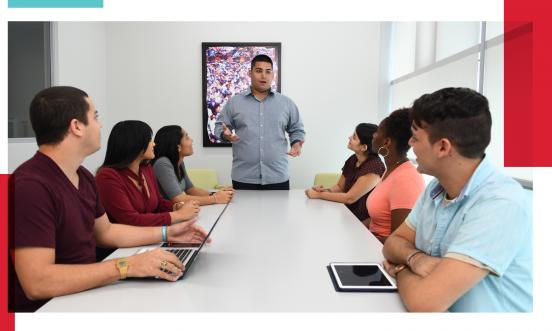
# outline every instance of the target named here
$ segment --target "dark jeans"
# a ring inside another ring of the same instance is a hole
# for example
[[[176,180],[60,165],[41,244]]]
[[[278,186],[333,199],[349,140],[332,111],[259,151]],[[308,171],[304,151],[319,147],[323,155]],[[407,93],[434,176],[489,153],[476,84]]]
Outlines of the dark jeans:
[[[238,182],[233,180],[232,183],[234,189],[239,190],[288,190],[290,189],[289,184],[289,180],[285,182],[280,183],[263,185],[259,184],[253,184]]]

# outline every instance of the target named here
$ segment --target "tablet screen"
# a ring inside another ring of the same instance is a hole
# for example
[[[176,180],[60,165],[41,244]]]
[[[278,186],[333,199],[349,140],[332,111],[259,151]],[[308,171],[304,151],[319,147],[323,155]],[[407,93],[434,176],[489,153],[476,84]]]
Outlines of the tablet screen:
[[[339,287],[343,289],[364,289],[368,290],[372,289],[377,290],[396,289],[395,283],[391,281],[388,275],[384,272],[382,267],[376,263],[330,263],[331,267]]]

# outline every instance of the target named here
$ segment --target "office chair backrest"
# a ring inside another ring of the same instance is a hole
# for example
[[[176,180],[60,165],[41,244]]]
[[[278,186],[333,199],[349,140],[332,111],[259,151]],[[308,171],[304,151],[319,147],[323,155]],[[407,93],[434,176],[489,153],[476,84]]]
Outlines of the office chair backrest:
[[[187,173],[194,186],[201,188],[205,190],[214,190],[219,186],[217,172],[213,169],[205,169],[193,168],[191,169],[187,169]]]
[[[321,173],[316,173],[314,181],[314,185],[321,185],[324,187],[329,188],[337,184],[341,175],[341,173],[337,172],[323,172]]]

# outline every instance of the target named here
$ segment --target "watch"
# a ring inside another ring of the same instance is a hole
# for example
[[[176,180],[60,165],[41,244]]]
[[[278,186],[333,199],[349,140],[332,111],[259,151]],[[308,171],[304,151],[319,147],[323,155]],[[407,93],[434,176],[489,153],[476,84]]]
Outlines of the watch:
[[[116,261],[116,267],[119,271],[120,275],[120,279],[124,279],[127,278],[128,267],[128,263],[127,258],[121,258]]]

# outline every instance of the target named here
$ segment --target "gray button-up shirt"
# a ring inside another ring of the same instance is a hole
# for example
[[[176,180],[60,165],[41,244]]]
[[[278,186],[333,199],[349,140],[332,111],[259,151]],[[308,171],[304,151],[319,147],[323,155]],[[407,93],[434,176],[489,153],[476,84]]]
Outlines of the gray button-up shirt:
[[[286,136],[287,131],[290,142],[303,141],[305,136],[304,127],[296,105],[291,99],[277,92],[271,91],[263,101],[259,101],[248,88],[248,90],[234,96],[225,106],[219,116],[215,126],[215,134],[224,140],[222,122],[229,128],[234,130],[240,139],[232,144],[233,155],[232,180],[252,184],[272,184],[284,182],[289,180],[288,169],[288,140]]]

